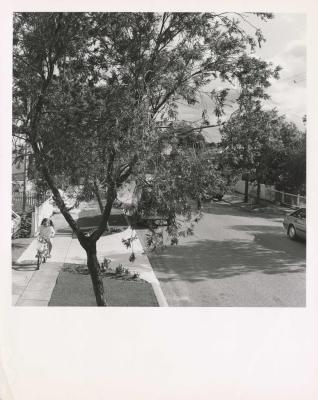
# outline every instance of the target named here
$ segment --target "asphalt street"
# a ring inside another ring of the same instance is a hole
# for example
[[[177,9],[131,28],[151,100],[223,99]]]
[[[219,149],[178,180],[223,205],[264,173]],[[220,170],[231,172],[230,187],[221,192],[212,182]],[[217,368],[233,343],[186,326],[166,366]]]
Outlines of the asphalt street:
[[[306,305],[306,243],[289,240],[282,226],[282,217],[253,213],[236,208],[224,202],[205,204],[203,217],[196,226],[194,235],[180,240],[179,246],[168,246],[165,250],[149,253],[148,256],[169,305],[175,306],[274,307],[301,307]]]

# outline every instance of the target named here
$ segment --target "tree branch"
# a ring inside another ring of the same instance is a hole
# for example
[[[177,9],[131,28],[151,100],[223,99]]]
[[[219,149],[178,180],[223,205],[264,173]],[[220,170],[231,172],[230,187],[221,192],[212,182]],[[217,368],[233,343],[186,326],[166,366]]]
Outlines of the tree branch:
[[[120,171],[119,177],[116,180],[116,186],[120,186],[131,174],[134,166],[138,160],[138,156],[135,154],[130,162],[123,165]]]
[[[43,160],[39,151],[37,147],[36,143],[32,143],[32,147],[37,161],[39,162],[42,173],[52,192],[55,200],[62,214],[72,229],[75,234],[80,238],[84,235],[80,230],[77,224],[72,217],[69,212],[60,194],[60,193],[55,184],[54,179],[49,172],[48,168]]]
[[[115,151],[113,148],[110,154],[110,158],[108,162],[107,169],[106,177],[109,184],[108,186],[106,198],[106,202],[100,223],[97,229],[92,234],[88,240],[97,241],[107,228],[108,222],[113,204],[116,197],[116,183],[113,178],[113,173],[115,157]]]

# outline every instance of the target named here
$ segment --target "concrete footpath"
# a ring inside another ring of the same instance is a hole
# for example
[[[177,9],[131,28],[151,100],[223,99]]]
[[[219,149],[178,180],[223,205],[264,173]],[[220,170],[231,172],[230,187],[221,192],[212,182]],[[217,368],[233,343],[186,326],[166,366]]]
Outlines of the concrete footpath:
[[[252,202],[246,203],[244,201],[244,195],[239,193],[234,193],[232,194],[228,194],[223,197],[222,201],[226,202],[232,206],[241,208],[243,210],[248,212],[257,214],[258,213],[271,214],[274,216],[284,216],[289,213],[295,210],[289,207],[276,204],[263,200],[260,201],[260,204],[256,204]]]
[[[72,232],[61,214],[58,213],[53,215],[52,219],[54,223],[56,231],[56,235],[52,240],[53,247],[52,256],[46,263],[41,266],[40,270],[35,270],[36,264],[37,241],[35,238],[27,248],[15,262],[12,271],[12,304],[16,306],[47,306],[49,302],[59,274],[65,263],[69,263],[86,264],[86,254],[84,249],[80,245],[77,239],[72,237]],[[115,268],[120,263],[133,272],[139,273],[140,277],[151,284],[158,302],[159,306],[168,306],[158,281],[138,237],[133,242],[133,250],[136,256],[136,260],[132,263],[128,261],[131,250],[126,248],[121,241],[137,234],[129,227],[122,232],[106,236],[102,236],[97,243],[97,252],[100,262],[106,257],[111,259],[111,266]],[[82,203],[80,208],[72,211],[73,218],[77,219],[80,212],[83,208],[92,208],[88,203]]]

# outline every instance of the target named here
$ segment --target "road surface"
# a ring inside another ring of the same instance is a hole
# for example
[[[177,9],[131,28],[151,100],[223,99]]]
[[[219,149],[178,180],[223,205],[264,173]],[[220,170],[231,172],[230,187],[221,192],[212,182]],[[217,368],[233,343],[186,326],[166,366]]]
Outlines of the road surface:
[[[184,306],[269,307],[297,307],[305,306],[305,297],[306,244],[302,242],[295,242],[288,239],[282,225],[282,217],[251,213],[223,202],[205,205],[203,217],[196,227],[194,236],[183,239],[178,246],[170,246],[164,250],[147,254],[168,302],[169,306]]]

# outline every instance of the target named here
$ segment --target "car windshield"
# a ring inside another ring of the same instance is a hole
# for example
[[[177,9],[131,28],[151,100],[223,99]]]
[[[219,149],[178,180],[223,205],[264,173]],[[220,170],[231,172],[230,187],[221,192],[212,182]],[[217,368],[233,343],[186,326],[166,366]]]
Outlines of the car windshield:
[[[300,209],[296,211],[291,214],[290,215],[297,218],[306,218],[306,209]]]

